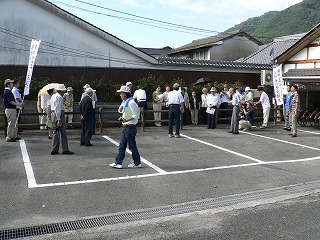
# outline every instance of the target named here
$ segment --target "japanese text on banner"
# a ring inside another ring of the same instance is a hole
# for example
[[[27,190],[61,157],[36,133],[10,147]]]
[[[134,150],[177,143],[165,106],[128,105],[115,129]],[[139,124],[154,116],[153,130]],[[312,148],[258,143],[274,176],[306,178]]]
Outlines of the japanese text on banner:
[[[282,70],[282,65],[279,66],[274,68],[273,69],[273,82],[275,97],[277,105],[282,105],[283,103],[283,87]]]
[[[38,52],[39,46],[41,42],[41,40],[35,40],[33,38],[31,44],[30,49],[29,62],[28,66],[28,70],[27,72],[25,86],[24,91],[24,95],[29,95],[30,85],[32,77],[33,69],[35,62],[36,57]]]

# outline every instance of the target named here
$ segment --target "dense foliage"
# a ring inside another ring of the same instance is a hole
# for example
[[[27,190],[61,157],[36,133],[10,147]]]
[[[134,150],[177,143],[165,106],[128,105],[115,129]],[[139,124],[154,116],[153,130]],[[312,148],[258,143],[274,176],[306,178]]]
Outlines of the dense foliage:
[[[74,95],[75,101],[80,101],[81,95],[83,92],[83,86],[88,83],[92,88],[96,90],[97,96],[100,102],[118,102],[120,98],[118,93],[116,92],[124,83],[115,83],[110,80],[106,79],[105,75],[100,78],[92,81],[88,81],[82,77],[81,78],[71,77],[67,81],[58,83],[63,83],[67,87],[71,86],[74,90]],[[214,86],[217,88],[218,92],[222,91],[224,83],[215,82],[204,85],[195,85],[194,83],[187,85],[181,78],[175,79],[166,79],[162,76],[157,77],[151,74],[143,78],[137,80],[138,85],[133,85],[133,93],[137,88],[139,84],[147,93],[147,101],[152,102],[152,93],[156,90],[157,86],[161,86],[161,92],[165,91],[166,86],[173,86],[174,83],[179,83],[180,86],[186,88],[189,95],[194,91],[198,94],[201,94],[202,87],[206,87],[209,91],[212,86]],[[30,94],[24,98],[27,100],[37,100],[37,96],[40,89],[44,86],[49,83],[55,83],[48,78],[40,79],[33,78],[31,82],[30,89]],[[22,94],[23,93],[24,87],[25,78],[26,77],[22,76],[18,78],[21,84],[20,88]],[[231,84],[227,84],[231,87],[238,87],[242,86],[242,83],[236,82]],[[0,91],[3,92],[4,87],[0,87]]]
[[[265,43],[269,43],[276,37],[284,36],[289,35],[307,32],[315,26],[320,23],[320,0],[305,0],[300,3],[294,5],[282,11],[273,11],[266,13],[259,17],[251,18],[235,26],[227,31],[233,31],[237,29],[242,29],[243,31]]]

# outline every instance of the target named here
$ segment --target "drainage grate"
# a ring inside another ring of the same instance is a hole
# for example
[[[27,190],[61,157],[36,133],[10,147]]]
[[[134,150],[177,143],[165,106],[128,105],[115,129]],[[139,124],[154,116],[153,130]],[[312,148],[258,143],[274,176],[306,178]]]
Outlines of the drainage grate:
[[[150,219],[175,215],[223,207],[232,206],[238,204],[256,200],[262,200],[270,198],[285,196],[291,194],[296,194],[320,189],[320,180],[319,182],[315,182],[296,185],[288,187],[268,190],[258,192],[248,193],[240,195],[224,197],[220,198],[207,200],[208,201],[195,202],[165,207],[137,212],[120,214],[73,221],[49,224],[11,229],[0,230],[0,240],[14,239],[19,238],[64,232],[68,231],[85,229],[121,223],[124,223]]]

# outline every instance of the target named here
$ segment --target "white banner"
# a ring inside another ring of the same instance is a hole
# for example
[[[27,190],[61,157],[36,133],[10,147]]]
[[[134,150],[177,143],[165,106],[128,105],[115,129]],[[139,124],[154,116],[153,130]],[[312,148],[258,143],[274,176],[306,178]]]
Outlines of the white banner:
[[[33,69],[35,62],[36,57],[38,52],[39,46],[41,42],[41,40],[34,40],[33,38],[31,44],[30,49],[29,62],[28,66],[28,70],[27,72],[25,86],[24,91],[24,95],[29,95],[29,93],[30,85],[32,77]]]
[[[282,65],[279,66],[274,68],[273,69],[273,83],[275,95],[275,97],[277,105],[282,105],[283,103],[283,87],[282,70]]]

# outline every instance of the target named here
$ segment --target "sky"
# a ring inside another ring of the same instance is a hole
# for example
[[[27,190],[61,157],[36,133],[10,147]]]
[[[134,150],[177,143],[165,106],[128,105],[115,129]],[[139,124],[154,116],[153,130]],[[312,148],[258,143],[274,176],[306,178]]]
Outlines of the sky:
[[[48,0],[61,8],[113,35],[122,40],[136,47],[159,48],[168,46],[174,48],[182,46],[195,40],[215,35],[228,29],[250,18],[260,16],[269,11],[280,11],[300,2],[303,0]]]

